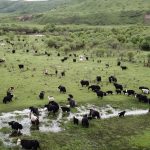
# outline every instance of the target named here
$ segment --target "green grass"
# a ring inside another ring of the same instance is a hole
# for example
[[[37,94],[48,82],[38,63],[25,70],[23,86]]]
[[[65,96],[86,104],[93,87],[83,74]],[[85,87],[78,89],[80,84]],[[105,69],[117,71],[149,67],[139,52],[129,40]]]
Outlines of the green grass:
[[[142,148],[147,147],[149,147],[150,145],[148,141],[149,141],[150,137],[150,133],[149,129],[145,130],[144,129],[143,133],[140,134],[132,137],[131,139],[131,143]]]

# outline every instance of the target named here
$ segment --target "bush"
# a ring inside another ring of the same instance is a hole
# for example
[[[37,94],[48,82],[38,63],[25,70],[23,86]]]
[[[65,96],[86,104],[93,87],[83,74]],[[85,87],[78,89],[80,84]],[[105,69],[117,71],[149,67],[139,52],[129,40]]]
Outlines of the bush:
[[[148,51],[150,51],[150,43],[147,41],[145,41],[141,43],[140,46],[141,50]]]

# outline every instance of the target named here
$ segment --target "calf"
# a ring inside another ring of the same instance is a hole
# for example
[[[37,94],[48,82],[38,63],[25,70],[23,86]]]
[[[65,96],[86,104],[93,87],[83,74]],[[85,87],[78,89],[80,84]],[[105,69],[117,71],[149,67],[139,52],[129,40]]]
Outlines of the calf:
[[[58,85],[58,89],[60,90],[60,93],[66,93],[66,88],[64,86],[60,85],[59,87]]]
[[[107,91],[106,90],[106,94],[111,94],[112,96],[113,92],[114,91],[109,91],[111,90]]]
[[[12,53],[15,53],[15,50],[12,50]]]
[[[110,76],[108,79],[110,83],[115,82],[117,82],[117,78],[113,76]]]
[[[84,115],[82,119],[82,126],[88,128],[89,127],[89,123],[87,115]]]
[[[89,116],[92,116],[90,117],[100,119],[100,113],[98,111],[91,109],[90,110]]]
[[[43,91],[41,91],[39,95],[40,100],[41,99],[44,99],[45,92]]]
[[[21,145],[23,149],[27,149],[36,150],[39,148],[40,148],[39,142],[36,140],[27,140],[21,139],[23,140],[19,139],[17,141],[17,145]]]
[[[61,76],[65,76],[65,71],[63,71],[62,73],[61,71]]]
[[[73,62],[76,62],[76,59],[73,59]]]
[[[119,117],[124,117],[124,116],[126,112],[127,111],[123,111],[119,113],[118,112]]]
[[[73,123],[78,125],[79,124],[79,120],[77,118],[73,117]]]
[[[63,112],[65,112],[69,113],[70,112],[70,108],[68,107],[62,106],[61,108]]]
[[[101,82],[101,76],[97,76],[96,79],[97,82]]]
[[[68,98],[69,104],[71,108],[72,108],[76,107],[76,103],[74,99],[70,98]]]
[[[24,65],[22,64],[17,65],[19,66],[19,69],[23,69],[24,67]]]
[[[120,66],[121,64],[121,62],[119,60],[117,63],[117,66]]]
[[[121,66],[121,68],[122,70],[126,70],[128,68],[125,66]]]
[[[88,87],[86,86],[89,86],[89,81],[85,80],[81,80],[80,83],[82,87],[84,86]]]
[[[116,93],[118,94],[121,94],[121,90],[116,89]]]

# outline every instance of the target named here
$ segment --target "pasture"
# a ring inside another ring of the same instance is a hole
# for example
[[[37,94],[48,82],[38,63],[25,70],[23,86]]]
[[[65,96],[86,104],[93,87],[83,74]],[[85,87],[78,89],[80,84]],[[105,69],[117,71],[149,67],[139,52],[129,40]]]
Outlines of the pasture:
[[[121,63],[123,66],[127,66],[127,70],[122,70],[120,66],[117,66],[117,62],[120,57],[117,50],[114,50],[114,55],[100,57],[91,51],[86,49],[66,52],[47,47],[44,41],[46,40],[47,36],[23,35],[19,37],[20,41],[18,41],[18,36],[14,35],[13,42],[15,44],[12,49],[10,44],[6,43],[7,35],[3,35],[1,40],[0,47],[0,58],[4,58],[6,62],[0,63],[0,112],[9,112],[17,110],[22,110],[34,106],[41,108],[48,102],[48,96],[53,96],[60,105],[68,105],[68,94],[73,94],[78,106],[86,106],[88,103],[100,107],[104,107],[109,104],[113,107],[121,110],[144,109],[149,109],[149,105],[138,101],[134,96],[118,95],[115,92],[115,88],[112,83],[109,83],[108,78],[109,76],[113,75],[117,77],[119,83],[123,85],[124,89],[132,89],[136,91],[136,93],[142,93],[138,86],[145,86],[150,88],[150,68],[144,67],[143,62],[149,52],[130,50],[134,54],[135,60],[134,62],[129,62],[127,56],[127,50],[122,50],[125,56]],[[44,133],[37,131],[32,131],[30,138],[40,140],[41,150],[84,150],[82,149],[91,150],[104,150],[127,149],[134,150],[149,149],[150,131],[150,114],[134,116],[126,116],[123,118],[114,117],[109,119],[92,120],[88,129],[73,124],[72,120],[66,123],[60,125],[66,130],[56,133],[50,132]],[[96,76],[102,76],[102,81],[98,83],[101,87],[102,91],[112,90],[114,94],[105,96],[102,99],[97,97],[97,95],[86,87],[80,86],[80,81],[84,79],[90,81],[90,84],[97,84],[96,80]],[[15,88],[13,101],[7,104],[3,104],[3,98],[6,94],[7,89],[12,86]],[[0,142],[0,149],[6,150],[8,149],[17,150],[20,148],[16,146],[11,148],[3,146],[3,142]],[[67,91],[65,95],[58,91],[59,84],[65,86]],[[90,59],[83,61],[79,61],[79,56],[84,54]],[[40,100],[38,96],[41,91],[45,91],[45,96],[44,100]],[[25,68],[19,69],[18,64],[23,64]],[[0,129],[0,132],[9,132],[8,129]],[[67,56],[68,59],[62,63],[61,59]],[[47,68],[49,76],[43,73]],[[61,77],[61,72],[65,71],[65,76]],[[26,42],[30,45],[27,47],[23,46]],[[54,74],[56,69],[58,72],[57,76]],[[76,112],[76,107],[70,110]],[[14,143],[16,143],[17,138],[13,138]],[[15,53],[11,53],[13,49],[16,49]],[[77,54],[76,59],[72,54]],[[74,58],[77,62],[72,62]],[[29,52],[25,52],[28,48]],[[49,56],[44,52],[48,52]],[[59,52],[61,56],[57,56]],[[106,64],[110,64],[108,68]]]

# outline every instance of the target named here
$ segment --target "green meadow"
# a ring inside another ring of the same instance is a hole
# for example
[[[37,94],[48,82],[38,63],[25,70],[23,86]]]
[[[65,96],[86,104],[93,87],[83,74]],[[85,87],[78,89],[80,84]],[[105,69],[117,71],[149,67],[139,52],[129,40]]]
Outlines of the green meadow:
[[[47,96],[54,96],[55,100],[61,105],[65,105],[68,104],[67,98],[69,94],[73,94],[78,106],[92,104],[102,107],[108,105],[118,108],[122,110],[127,109],[148,109],[150,105],[139,102],[135,97],[115,94],[106,96],[102,99],[97,97],[95,93],[80,85],[80,80],[85,79],[90,81],[90,84],[97,84],[96,79],[98,75],[102,77],[102,82],[99,83],[103,91],[111,90],[115,92],[114,86],[108,82],[108,77],[112,75],[116,76],[119,83],[123,85],[125,89],[132,89],[139,93],[141,93],[138,86],[145,86],[150,87],[150,68],[144,66],[144,62],[149,62],[149,50],[143,51],[141,46],[148,43],[149,26],[108,26],[104,27],[94,26],[75,26],[71,25],[65,26],[56,26],[50,25],[36,27],[39,32],[38,34],[42,34],[45,36],[37,36],[34,34],[17,33],[17,29],[19,29],[20,25],[16,26],[10,25],[1,25],[0,58],[4,58],[5,62],[0,64],[0,112],[8,112],[16,110],[22,110],[31,106],[43,107],[48,101]],[[126,116],[123,118],[116,117],[108,119],[92,120],[88,129],[81,126],[82,125],[77,126],[70,122],[61,124],[66,130],[56,133],[42,133],[38,131],[32,131],[31,137],[24,136],[20,138],[38,139],[43,150],[117,150],[149,150],[150,130],[150,114],[146,115],[136,116]],[[7,104],[3,104],[2,100],[6,93],[7,89],[12,86],[15,87],[13,101]],[[3,150],[20,150],[17,146],[10,148],[5,147],[1,141],[0,143],[0,149]],[[60,94],[57,87],[60,85],[64,85],[67,90],[67,94]],[[79,61],[79,55],[85,55],[89,57],[89,61]],[[128,67],[128,69],[122,71],[120,67],[116,65],[119,59],[122,65]],[[45,91],[45,96],[44,100],[40,100],[38,96],[41,90]],[[77,55],[76,60],[78,61],[73,63],[73,53]],[[60,62],[63,57],[67,56],[69,58],[64,62]],[[32,29],[34,25],[30,25],[27,27],[24,26],[21,28]],[[24,64],[24,69],[19,69],[18,64]],[[44,75],[43,71],[47,69],[50,75]],[[66,75],[61,78],[61,71],[65,71]],[[13,48],[10,44],[6,43],[7,40],[14,44]],[[7,132],[8,129],[2,129],[0,132]],[[56,68],[58,71],[58,76],[55,75]],[[5,30],[8,26],[9,33]],[[105,64],[110,64],[108,69]],[[70,111],[76,111],[76,107]],[[16,143],[16,137],[12,140]],[[11,53],[14,48],[15,53]],[[29,49],[29,53],[25,51]],[[61,56],[57,56],[59,52]],[[97,62],[101,60],[101,64]],[[46,52],[50,55],[48,56],[45,52]]]

